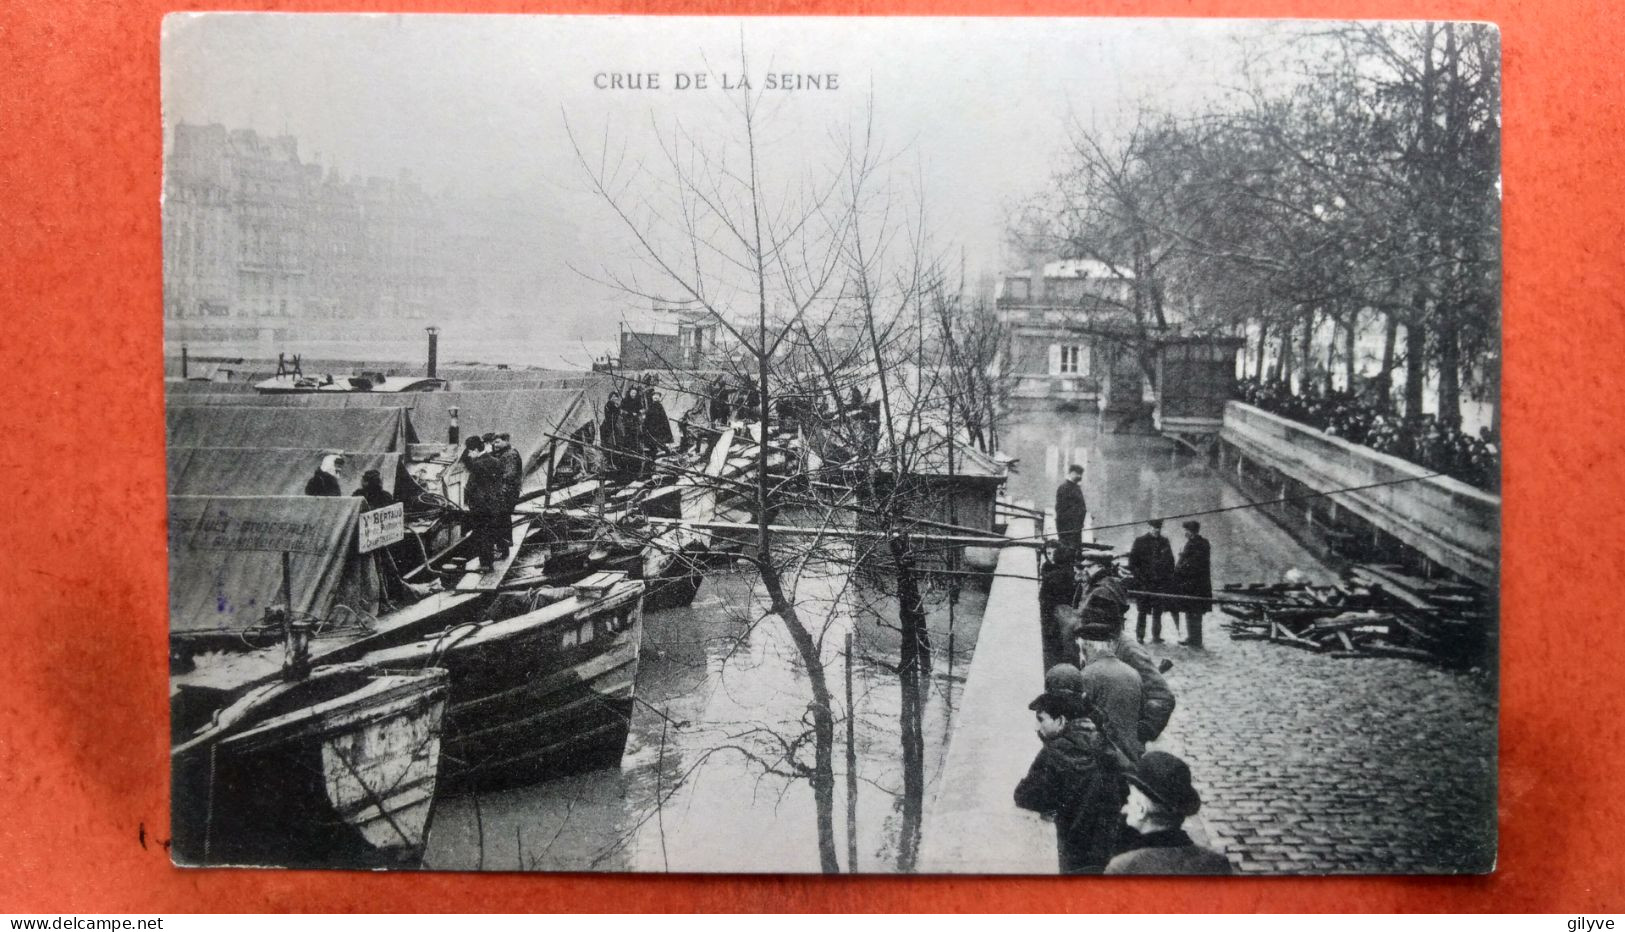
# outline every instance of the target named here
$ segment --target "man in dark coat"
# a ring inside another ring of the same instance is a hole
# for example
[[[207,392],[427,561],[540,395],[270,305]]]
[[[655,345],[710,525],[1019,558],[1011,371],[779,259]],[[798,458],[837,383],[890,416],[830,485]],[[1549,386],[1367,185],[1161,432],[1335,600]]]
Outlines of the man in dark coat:
[[[1091,719],[1088,703],[1079,693],[1047,689],[1028,706],[1035,712],[1038,734],[1044,745],[1014,792],[1014,802],[1022,808],[1053,815],[1058,841],[1060,871],[1065,874],[1101,873],[1120,843],[1119,813],[1127,792],[1122,766],[1110,751]]]
[[[512,446],[510,433],[499,433],[494,435],[491,443],[492,451],[503,468],[503,478],[506,503],[505,511],[509,513],[516,507],[522,494],[524,467],[523,456]]]
[[[509,516],[503,479],[503,467],[496,457],[487,453],[484,441],[479,437],[469,437],[465,443],[464,465],[469,476],[464,491],[464,507],[469,514],[475,551],[481,562],[483,571],[491,569],[498,561],[497,552],[507,549]]]
[[[1061,545],[1076,551],[1081,549],[1083,531],[1087,514],[1086,500],[1081,489],[1083,470],[1081,464],[1072,464],[1068,469],[1068,478],[1057,487],[1055,498],[1056,526]]]
[[[1188,535],[1177,561],[1175,572],[1175,589],[1180,596],[1174,607],[1185,614],[1186,638],[1180,644],[1201,649],[1203,616],[1212,609],[1211,553],[1209,541],[1200,535],[1200,522],[1190,519],[1182,524]]]
[[[1230,862],[1222,855],[1195,844],[1182,829],[1184,820],[1200,811],[1200,798],[1192,783],[1190,770],[1183,760],[1165,752],[1151,751],[1143,755],[1133,770],[1125,774],[1129,794],[1122,809],[1129,832],[1119,837],[1124,851],[1110,861],[1105,870],[1106,874],[1203,875],[1232,873]]]
[[[1166,608],[1173,584],[1175,561],[1170,543],[1161,533],[1161,519],[1153,519],[1148,522],[1151,530],[1134,541],[1129,556],[1129,569],[1136,591],[1144,593],[1136,597],[1137,608],[1136,639],[1144,643],[1147,615],[1152,617],[1152,641],[1159,644],[1162,640],[1161,631],[1162,615]]]
[[[1056,549],[1051,560],[1043,572],[1039,589],[1039,600],[1041,616],[1041,629],[1046,668],[1075,658],[1075,653],[1066,642],[1071,632],[1065,630],[1059,609],[1076,605],[1080,587],[1076,569],[1077,553],[1068,547],[1062,546]]]
[[[330,454],[323,457],[314,473],[305,486],[304,495],[317,497],[338,496],[342,495],[338,477],[345,463],[343,456],[335,454]]]
[[[711,384],[708,391],[709,418],[714,423],[726,423],[730,418],[730,391],[724,379],[720,375]]]
[[[642,438],[643,448],[657,454],[667,452],[674,439],[671,429],[670,420],[662,401],[662,395],[657,391],[651,391],[648,398],[644,421]]]

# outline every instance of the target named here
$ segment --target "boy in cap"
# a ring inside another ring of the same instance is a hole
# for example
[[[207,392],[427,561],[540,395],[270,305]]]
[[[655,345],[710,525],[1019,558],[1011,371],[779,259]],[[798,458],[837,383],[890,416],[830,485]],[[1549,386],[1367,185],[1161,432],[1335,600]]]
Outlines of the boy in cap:
[[[1149,751],[1142,757],[1132,772],[1127,773],[1128,797],[1122,809],[1129,828],[1136,833],[1123,840],[1127,851],[1111,859],[1105,870],[1106,874],[1154,874],[1205,875],[1232,873],[1231,865],[1223,855],[1195,844],[1182,829],[1184,820],[1200,811],[1200,797],[1192,784],[1189,766],[1176,756],[1160,751]]]
[[[1090,718],[1090,706],[1082,693],[1062,686],[1061,678],[1046,677],[1046,690],[1028,705],[1035,712],[1036,730],[1043,746],[1013,793],[1016,806],[1053,816],[1056,827],[1060,871],[1065,874],[1101,873],[1118,844],[1118,815],[1126,790],[1120,761],[1115,757]]]

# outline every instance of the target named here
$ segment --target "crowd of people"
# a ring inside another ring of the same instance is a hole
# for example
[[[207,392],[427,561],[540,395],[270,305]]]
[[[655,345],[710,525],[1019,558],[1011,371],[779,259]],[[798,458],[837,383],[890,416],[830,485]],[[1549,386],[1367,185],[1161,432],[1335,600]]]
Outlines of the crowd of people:
[[[1430,413],[1406,418],[1386,410],[1369,397],[1349,392],[1312,385],[1296,393],[1284,380],[1239,380],[1236,395],[1241,401],[1383,453],[1390,454],[1488,491],[1499,490],[1500,452],[1498,438],[1486,427],[1476,436],[1470,435]]]
[[[1143,623],[1138,639],[1126,636],[1126,618],[1135,581],[1119,579],[1106,555],[1092,572],[1064,538],[1047,559],[1039,592],[1046,642],[1061,644],[1064,660],[1049,667],[1043,692],[1030,703],[1042,747],[1013,793],[1016,805],[1053,817],[1057,832],[1060,869],[1068,874],[1219,874],[1231,872],[1227,858],[1195,843],[1183,829],[1184,820],[1198,812],[1201,803],[1188,765],[1175,755],[1146,746],[1160,737],[1175,711],[1176,699],[1163,674],[1170,665],[1157,663],[1144,646]],[[1155,611],[1158,603],[1146,592],[1138,597],[1142,612]]]

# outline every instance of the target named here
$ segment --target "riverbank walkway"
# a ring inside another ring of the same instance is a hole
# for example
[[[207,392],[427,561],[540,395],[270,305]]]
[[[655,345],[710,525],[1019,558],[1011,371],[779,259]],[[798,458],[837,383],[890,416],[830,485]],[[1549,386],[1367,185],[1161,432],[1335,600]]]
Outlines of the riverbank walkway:
[[[1493,868],[1495,851],[1497,723],[1493,671],[1452,671],[1400,658],[1336,658],[1260,641],[1232,641],[1218,612],[1208,616],[1205,651],[1168,644],[1147,646],[1175,663],[1167,678],[1179,701],[1167,731],[1152,747],[1174,752],[1189,763],[1204,806],[1186,826],[1199,841],[1225,853],[1239,873],[1475,873]],[[1002,553],[936,794],[927,806],[922,845],[921,871],[1043,874],[1057,871],[1053,825],[1015,807],[1011,794],[1038,747],[1027,702],[1043,688],[1035,551],[1009,546]],[[1250,528],[1280,550],[1296,549],[1279,528],[1261,521]],[[1294,562],[1318,581],[1331,581],[1330,574],[1303,552]],[[1233,570],[1246,556],[1232,551],[1220,557],[1232,570],[1215,581],[1243,578]],[[1029,522],[1013,522],[1012,537],[1032,534]]]

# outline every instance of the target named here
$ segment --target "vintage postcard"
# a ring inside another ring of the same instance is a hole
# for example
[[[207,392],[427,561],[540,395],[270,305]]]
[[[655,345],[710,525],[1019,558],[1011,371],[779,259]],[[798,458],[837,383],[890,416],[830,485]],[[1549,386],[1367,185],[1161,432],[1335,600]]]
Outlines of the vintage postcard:
[[[1500,519],[1500,43],[1494,25],[1444,22],[173,14],[163,23],[164,317],[169,519],[173,858],[178,865],[536,871],[1206,874],[1476,873],[1495,867]]]

